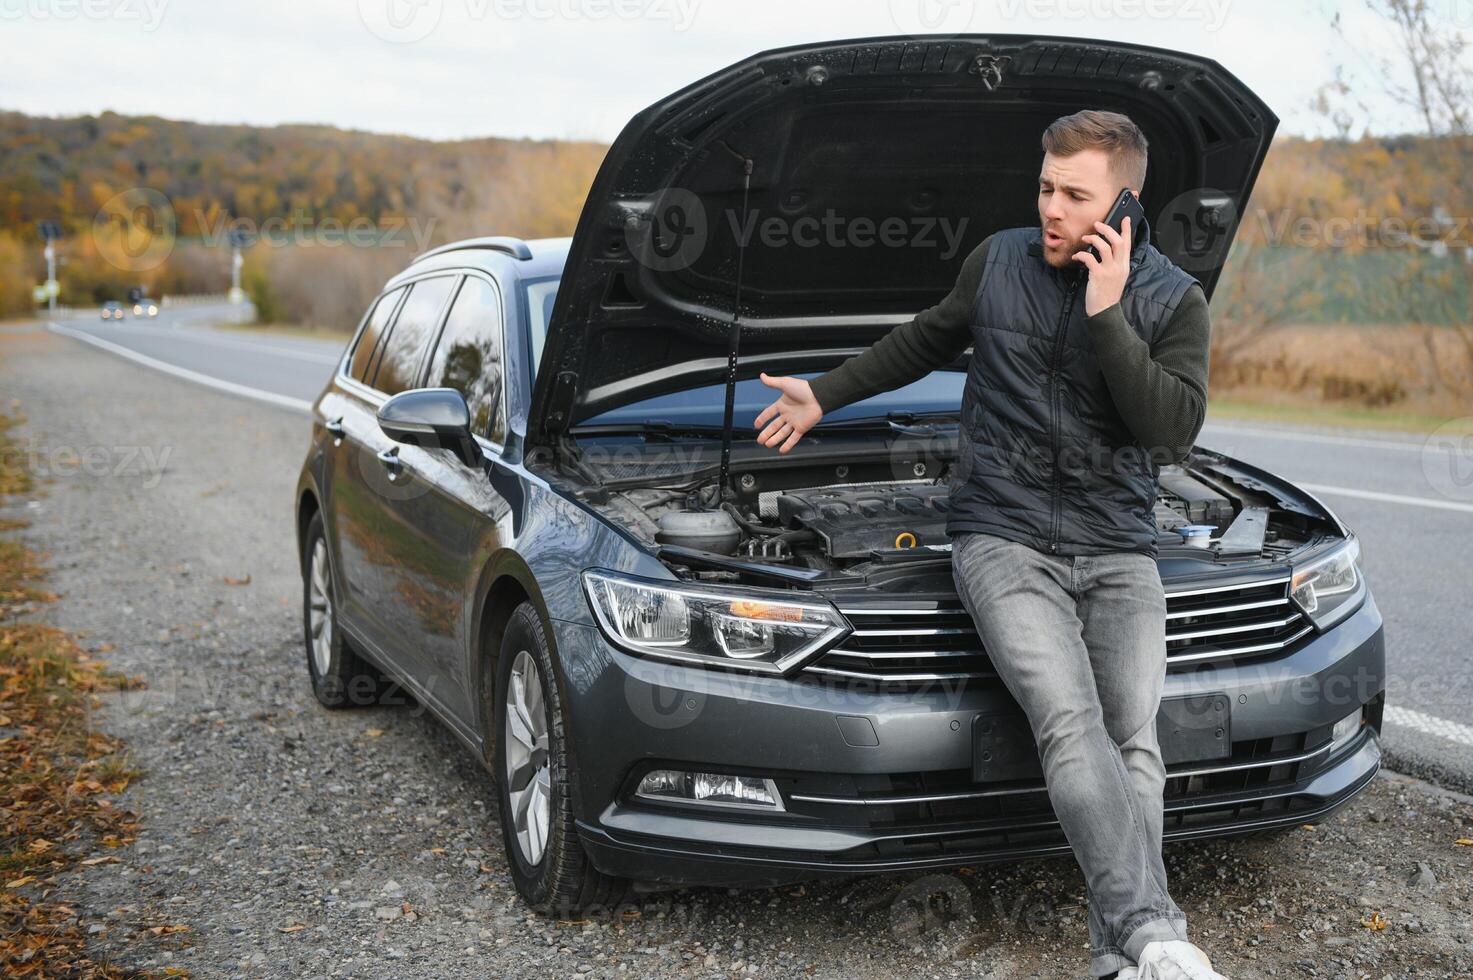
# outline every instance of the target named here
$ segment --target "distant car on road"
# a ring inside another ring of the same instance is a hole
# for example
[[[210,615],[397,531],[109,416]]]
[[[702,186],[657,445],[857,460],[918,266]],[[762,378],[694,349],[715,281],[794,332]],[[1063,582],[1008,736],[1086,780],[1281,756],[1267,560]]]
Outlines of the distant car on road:
[[[125,312],[122,304],[116,301],[108,301],[101,306],[101,319],[106,320],[114,319],[121,320],[125,318]]]
[[[135,318],[151,318],[158,316],[159,308],[156,302],[145,299],[134,304],[132,312]]]
[[[831,369],[948,292],[958,267],[918,248],[809,247],[833,215],[878,216],[974,216],[968,240],[1031,224],[1041,131],[1083,101],[1130,112],[1158,148],[1143,194],[1155,218],[1235,212],[1248,199],[1278,119],[1244,84],[1209,58],[1110,41],[956,34],[941,43],[881,37],[772,50],[695,83],[635,116],[608,151],[571,239],[474,238],[427,251],[384,285],[313,408],[313,431],[295,496],[307,674],[325,707],[376,702],[386,675],[447,724],[491,774],[512,881],[533,908],[563,914],[612,901],[632,879],[664,885],[772,885],[814,877],[923,871],[1071,852],[1051,805],[1028,720],[997,676],[951,576],[948,488],[965,482],[968,358],[832,413],[786,456],[757,444],[750,421],[773,397],[757,376]],[[1356,534],[1308,490],[1241,460],[1198,446],[1183,462],[1159,466],[1154,512],[1166,606],[1166,681],[1156,727],[1163,755],[1165,841],[1286,830],[1323,821],[1365,789],[1378,771],[1387,668],[1383,621],[1364,574]],[[808,246],[731,233],[749,196],[752,220],[782,213]],[[1088,353],[1081,305],[1055,342]],[[1179,234],[1160,243],[1172,260],[1191,261],[1196,240]],[[1192,265],[1210,299],[1221,264]],[[360,806],[391,789],[359,783]],[[1234,234],[1214,224],[1222,257]],[[1087,411],[1066,397],[1055,411]]]

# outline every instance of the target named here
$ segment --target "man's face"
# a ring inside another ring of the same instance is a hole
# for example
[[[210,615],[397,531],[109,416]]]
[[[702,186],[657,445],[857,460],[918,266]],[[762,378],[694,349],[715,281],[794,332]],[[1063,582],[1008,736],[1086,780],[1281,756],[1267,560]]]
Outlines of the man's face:
[[[1057,156],[1045,153],[1040,173],[1038,207],[1043,238],[1043,258],[1055,268],[1084,267],[1072,255],[1092,244],[1082,241],[1084,235],[1097,232],[1093,224],[1104,219],[1123,185],[1108,171],[1108,155],[1104,150],[1088,148],[1069,156]]]

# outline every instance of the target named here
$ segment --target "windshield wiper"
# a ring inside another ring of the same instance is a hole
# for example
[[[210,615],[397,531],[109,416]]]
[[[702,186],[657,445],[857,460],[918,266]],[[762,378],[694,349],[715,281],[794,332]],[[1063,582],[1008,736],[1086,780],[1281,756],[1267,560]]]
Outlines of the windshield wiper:
[[[706,438],[720,438],[724,431],[723,426],[693,423],[675,423],[659,420],[641,422],[584,424],[572,426],[569,430],[573,435],[642,435],[648,438],[667,439],[682,436],[694,436]],[[747,429],[739,431],[755,435],[755,430]]]
[[[892,411],[881,417],[877,416],[821,422],[810,431],[822,429],[854,429],[887,430],[911,434],[934,435],[938,430],[936,423],[948,423],[959,424],[959,412],[941,412],[919,413],[907,411]]]
[[[667,439],[685,436],[705,438],[721,438],[725,428],[718,424],[672,422],[665,420],[600,423],[574,425],[567,431],[576,436],[639,435],[654,439]],[[956,423],[960,420],[955,412],[918,413],[907,411],[893,411],[885,415],[821,422],[809,431],[840,429],[894,431],[918,434],[933,434],[938,430],[936,424]],[[734,427],[733,435],[742,438],[755,438],[759,430],[748,427]]]

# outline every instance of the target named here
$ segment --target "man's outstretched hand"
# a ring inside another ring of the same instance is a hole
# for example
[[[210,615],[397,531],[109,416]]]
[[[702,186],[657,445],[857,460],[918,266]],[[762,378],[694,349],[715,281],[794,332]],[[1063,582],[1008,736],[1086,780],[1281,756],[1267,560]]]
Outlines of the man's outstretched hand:
[[[774,377],[763,373],[759,376],[765,385],[781,390],[781,396],[757,415],[754,421],[754,428],[759,428],[758,443],[765,446],[779,445],[779,453],[786,454],[807,431],[820,421],[824,414],[806,379],[792,377]]]

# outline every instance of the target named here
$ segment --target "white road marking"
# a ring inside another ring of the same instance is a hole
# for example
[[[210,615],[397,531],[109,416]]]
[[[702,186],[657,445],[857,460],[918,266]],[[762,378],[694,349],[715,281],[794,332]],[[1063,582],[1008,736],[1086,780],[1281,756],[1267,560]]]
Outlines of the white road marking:
[[[1396,706],[1386,706],[1384,710],[1384,720],[1398,726],[1402,726],[1467,746],[1473,746],[1473,727],[1426,714],[1412,709]]]
[[[1407,452],[1442,451],[1452,451],[1448,445],[1437,442],[1412,442],[1401,440],[1325,435],[1311,433],[1208,422],[1203,427],[1204,434],[1213,429],[1226,433],[1263,436],[1288,440],[1358,446]]]
[[[86,332],[73,329],[53,322],[48,324],[49,330],[90,344],[157,370],[219,390],[275,405],[310,415],[312,403],[304,400],[259,389],[213,377],[149,357]]]
[[[1291,485],[1306,489],[1313,493],[1329,493],[1371,500],[1469,513],[1473,513],[1473,503],[1467,503],[1356,489],[1293,481]]]
[[[127,328],[128,332],[136,332],[152,336],[176,339],[182,334],[195,341],[225,347],[282,354],[300,360],[306,360],[335,365],[339,362],[340,356],[252,341],[223,337],[201,326],[181,324],[169,328],[149,325],[131,326]]]

